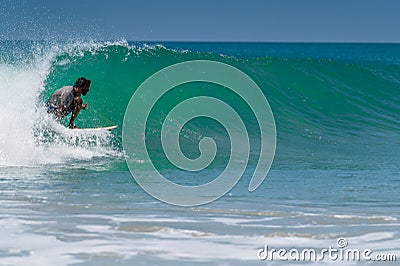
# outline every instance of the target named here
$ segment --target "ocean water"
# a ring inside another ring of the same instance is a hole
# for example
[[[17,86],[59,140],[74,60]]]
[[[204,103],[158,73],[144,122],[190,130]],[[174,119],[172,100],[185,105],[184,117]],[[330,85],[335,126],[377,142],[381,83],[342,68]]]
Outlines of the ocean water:
[[[1,41],[0,46],[0,94],[2,99],[0,120],[0,265],[293,265],[313,263],[317,265],[346,265],[363,264],[396,265],[400,258],[400,44],[299,44],[277,43],[140,43],[123,41],[105,42],[53,42]],[[175,105],[188,98],[201,95],[215,97],[234,107],[246,125],[251,146],[247,170],[236,186],[226,195],[211,203],[194,207],[177,207],[160,202],[142,190],[133,178],[126,165],[122,142],[122,125],[128,102],[139,85],[155,72],[173,64],[189,60],[212,60],[232,65],[250,76],[258,85],[268,100],[276,122],[277,144],[275,158],[267,178],[255,192],[248,191],[251,174],[256,166],[260,149],[260,131],[252,110],[236,95],[216,84],[200,83],[178,86],[156,104],[148,122],[146,134],[147,147],[153,161],[161,173],[174,182],[189,185],[203,184],[212,180],[224,169],[229,158],[230,143],[228,134],[219,123],[206,118],[193,119],[181,131],[182,152],[191,159],[200,156],[198,144],[202,137],[212,137],[219,148],[215,160],[207,169],[193,173],[176,169],[165,157],[160,141],[162,120]],[[90,106],[77,117],[77,127],[120,126],[115,131],[93,133],[66,129],[67,119],[56,124],[45,112],[44,103],[54,90],[65,85],[71,85],[81,75],[93,80],[90,91],[84,99]],[[260,260],[257,252],[264,247],[293,249],[337,247],[338,238],[345,238],[350,249],[371,249],[374,254],[392,254],[397,256],[397,262],[336,261],[328,259],[316,262]]]

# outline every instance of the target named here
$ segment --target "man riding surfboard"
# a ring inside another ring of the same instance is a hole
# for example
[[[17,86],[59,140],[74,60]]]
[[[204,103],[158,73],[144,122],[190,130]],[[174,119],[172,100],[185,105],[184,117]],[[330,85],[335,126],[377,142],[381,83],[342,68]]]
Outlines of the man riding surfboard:
[[[77,128],[74,123],[74,122],[80,111],[88,108],[88,103],[83,104],[83,99],[82,101],[81,95],[85,96],[89,91],[91,81],[83,77],[78,78],[73,86],[66,86],[59,89],[54,92],[49,98],[46,105],[47,107],[47,112],[51,114],[58,120],[66,116],[72,112],[72,115],[68,126],[70,129]]]

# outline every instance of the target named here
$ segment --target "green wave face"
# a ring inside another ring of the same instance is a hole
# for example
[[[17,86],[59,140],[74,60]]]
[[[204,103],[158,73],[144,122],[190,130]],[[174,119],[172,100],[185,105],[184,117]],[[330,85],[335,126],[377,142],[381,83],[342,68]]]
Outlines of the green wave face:
[[[159,70],[176,63],[192,60],[213,60],[232,65],[250,76],[262,90],[269,102],[276,121],[278,138],[278,161],[287,158],[307,157],[313,153],[318,153],[322,156],[341,155],[351,152],[362,154],[390,148],[389,152],[399,145],[398,137],[400,132],[400,68],[398,64],[344,60],[309,58],[253,57],[232,57],[210,52],[199,52],[168,49],[160,45],[146,46],[123,43],[102,44],[77,46],[60,53],[55,57],[45,82],[45,89],[41,96],[44,101],[55,89],[65,85],[72,85],[76,78],[82,76],[92,80],[90,91],[83,101],[89,102],[89,109],[79,116],[77,124],[86,127],[117,124],[121,127],[126,107],[132,95],[142,82]],[[155,158],[162,157],[159,138],[163,119],[175,105],[188,98],[202,95],[215,97],[224,101],[234,108],[246,123],[252,146],[252,153],[256,153],[259,147],[259,134],[258,125],[254,115],[249,107],[241,98],[225,88],[211,83],[197,82],[179,86],[161,98],[154,107],[147,125],[148,147],[156,153]],[[215,138],[219,148],[224,152],[229,151],[229,140],[225,129],[218,123],[206,118],[200,118],[189,122],[183,130],[181,143],[189,158],[199,156],[198,142],[201,137],[208,136]],[[121,148],[121,131],[116,131],[115,142]]]

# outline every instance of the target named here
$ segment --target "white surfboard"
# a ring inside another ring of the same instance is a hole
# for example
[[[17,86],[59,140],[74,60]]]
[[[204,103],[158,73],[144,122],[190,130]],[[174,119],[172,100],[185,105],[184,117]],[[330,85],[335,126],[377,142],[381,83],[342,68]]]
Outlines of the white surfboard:
[[[93,131],[110,131],[117,128],[119,126],[115,125],[113,126],[104,127],[90,128],[78,128],[78,130]]]

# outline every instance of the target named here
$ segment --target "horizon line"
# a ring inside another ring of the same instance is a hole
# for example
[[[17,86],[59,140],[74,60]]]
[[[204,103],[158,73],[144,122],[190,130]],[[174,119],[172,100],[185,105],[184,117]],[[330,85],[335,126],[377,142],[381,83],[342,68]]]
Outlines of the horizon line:
[[[94,42],[109,41],[111,42],[116,41],[139,42],[150,42],[154,43],[158,42],[167,43],[252,43],[289,44],[400,44],[400,42],[390,41],[315,41],[296,41],[274,40],[267,41],[255,40],[149,40],[136,40],[124,38],[106,39],[97,39],[95,38],[91,39],[89,38],[82,41],[96,41]],[[62,42],[77,41],[72,39],[71,40],[63,39],[6,39],[0,39],[0,42],[9,41],[58,41]]]

